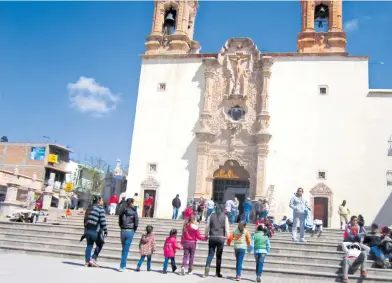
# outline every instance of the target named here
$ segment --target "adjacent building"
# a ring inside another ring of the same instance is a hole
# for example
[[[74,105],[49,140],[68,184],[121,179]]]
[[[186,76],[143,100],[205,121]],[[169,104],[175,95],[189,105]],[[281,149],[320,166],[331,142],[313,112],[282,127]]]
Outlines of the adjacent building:
[[[235,196],[242,201],[247,197],[254,199],[267,198],[271,203],[271,214],[278,218],[292,213],[287,204],[298,187],[302,187],[316,217],[322,219],[327,227],[339,227],[338,205],[346,199],[353,214],[363,214],[369,223],[380,216],[381,208],[390,194],[392,160],[388,153],[388,140],[391,136],[392,112],[392,90],[369,89],[369,58],[365,56],[352,56],[346,52],[347,37],[342,24],[342,1],[300,1],[302,25],[297,38],[297,53],[262,53],[250,38],[230,38],[218,53],[210,54],[199,54],[200,45],[193,37],[198,1],[157,1],[154,8],[152,33],[147,37],[145,56],[143,54],[130,161],[127,195],[132,196],[135,192],[155,196],[155,217],[172,217],[171,199],[178,193],[183,203],[191,197],[212,197],[219,203]]]
[[[68,173],[67,168],[69,160],[69,155],[72,151],[68,148],[57,144],[31,143],[0,142],[0,194],[4,196],[7,189],[7,184],[16,170],[18,173],[20,185],[27,187],[33,185],[39,195],[43,187],[48,185],[52,180],[54,193],[59,191],[63,182],[65,182],[65,175]],[[18,200],[23,201],[24,195],[18,195]],[[38,180],[32,184],[33,176]]]

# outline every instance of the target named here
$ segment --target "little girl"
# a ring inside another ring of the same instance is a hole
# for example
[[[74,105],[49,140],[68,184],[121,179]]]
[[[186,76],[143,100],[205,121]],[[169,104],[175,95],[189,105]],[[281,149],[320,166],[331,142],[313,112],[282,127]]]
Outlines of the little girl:
[[[189,261],[188,274],[190,275],[192,274],[192,270],[194,259],[196,248],[196,243],[198,239],[204,241],[207,239],[201,235],[196,224],[196,219],[194,215],[193,215],[185,222],[181,239],[181,244],[183,245],[184,253],[183,260],[183,264],[181,270],[182,275],[185,275],[185,269],[187,265],[189,256]]]
[[[254,254],[256,262],[256,280],[257,282],[261,282],[261,277],[263,270],[263,268],[265,257],[269,252],[270,250],[270,241],[268,235],[267,237],[268,228],[263,225],[259,225],[254,235]]]
[[[234,248],[236,260],[236,281],[240,281],[241,280],[241,276],[243,259],[244,259],[247,248],[251,245],[251,238],[249,232],[245,229],[246,227],[246,223],[245,221],[241,221],[238,226],[229,237],[227,241],[227,245],[230,246],[231,243],[234,239]]]
[[[154,234],[152,233],[153,229],[154,228],[150,225],[149,224],[146,228],[146,233],[142,235],[142,237],[139,244],[140,255],[141,255],[140,259],[137,265],[136,271],[139,272],[142,265],[144,261],[146,256],[147,256],[147,271],[151,271],[151,259],[152,255],[155,251],[156,245]]]
[[[172,229],[169,234],[169,237],[166,238],[163,249],[164,249],[164,255],[165,259],[163,269],[163,275],[167,273],[168,262],[170,258],[173,273],[175,272],[177,268],[176,264],[175,259],[176,250],[179,250],[183,248],[179,246],[178,246],[176,241],[177,231],[176,229]]]

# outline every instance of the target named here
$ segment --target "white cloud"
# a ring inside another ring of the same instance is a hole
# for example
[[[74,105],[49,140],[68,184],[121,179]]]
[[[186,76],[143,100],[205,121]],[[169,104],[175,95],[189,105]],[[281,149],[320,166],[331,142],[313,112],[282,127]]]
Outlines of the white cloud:
[[[359,26],[359,20],[358,18],[356,19],[350,20],[344,23],[344,31],[348,32],[352,32],[358,30]]]
[[[88,78],[81,76],[76,83],[69,83],[67,86],[71,108],[72,107],[76,109],[83,113],[89,113],[95,116],[99,116],[103,114],[106,114],[115,109],[117,105],[120,101],[120,95],[112,93],[112,91],[108,88],[99,84],[94,78]]]

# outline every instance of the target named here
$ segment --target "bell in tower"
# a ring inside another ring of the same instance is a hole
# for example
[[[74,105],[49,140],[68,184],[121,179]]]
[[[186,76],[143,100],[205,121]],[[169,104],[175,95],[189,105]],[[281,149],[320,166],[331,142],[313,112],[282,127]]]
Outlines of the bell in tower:
[[[172,9],[171,9],[166,12],[163,27],[163,34],[166,35],[170,35],[172,34],[174,29],[175,29],[176,19],[176,11]]]
[[[198,8],[198,1],[196,0],[179,1],[167,0],[163,0],[161,1],[154,1],[154,9],[152,31],[147,37],[147,42],[145,43],[146,51],[146,55],[177,54],[198,53],[200,49],[199,43],[193,39],[194,33],[196,13]]]
[[[299,53],[345,53],[346,43],[346,34],[343,30],[342,25],[342,0],[326,0],[322,1],[308,0],[300,1],[302,18],[302,27],[297,39],[297,48]]]

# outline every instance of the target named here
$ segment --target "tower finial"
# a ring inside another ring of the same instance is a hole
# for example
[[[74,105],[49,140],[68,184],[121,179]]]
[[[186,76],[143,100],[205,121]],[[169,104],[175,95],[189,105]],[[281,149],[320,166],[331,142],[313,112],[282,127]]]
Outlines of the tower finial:
[[[344,53],[346,46],[346,34],[343,30],[342,25],[342,0],[317,1],[311,0],[306,1],[300,1],[302,17],[302,26],[301,31],[298,35],[297,46],[298,52],[303,53],[328,53],[332,52],[337,53]]]
[[[176,0],[178,1],[155,1],[154,6],[154,11],[152,31],[150,35],[147,38],[147,42],[145,43],[147,55],[160,54],[174,54],[197,53],[200,49],[199,43],[193,39],[195,18],[198,6],[198,1]]]

